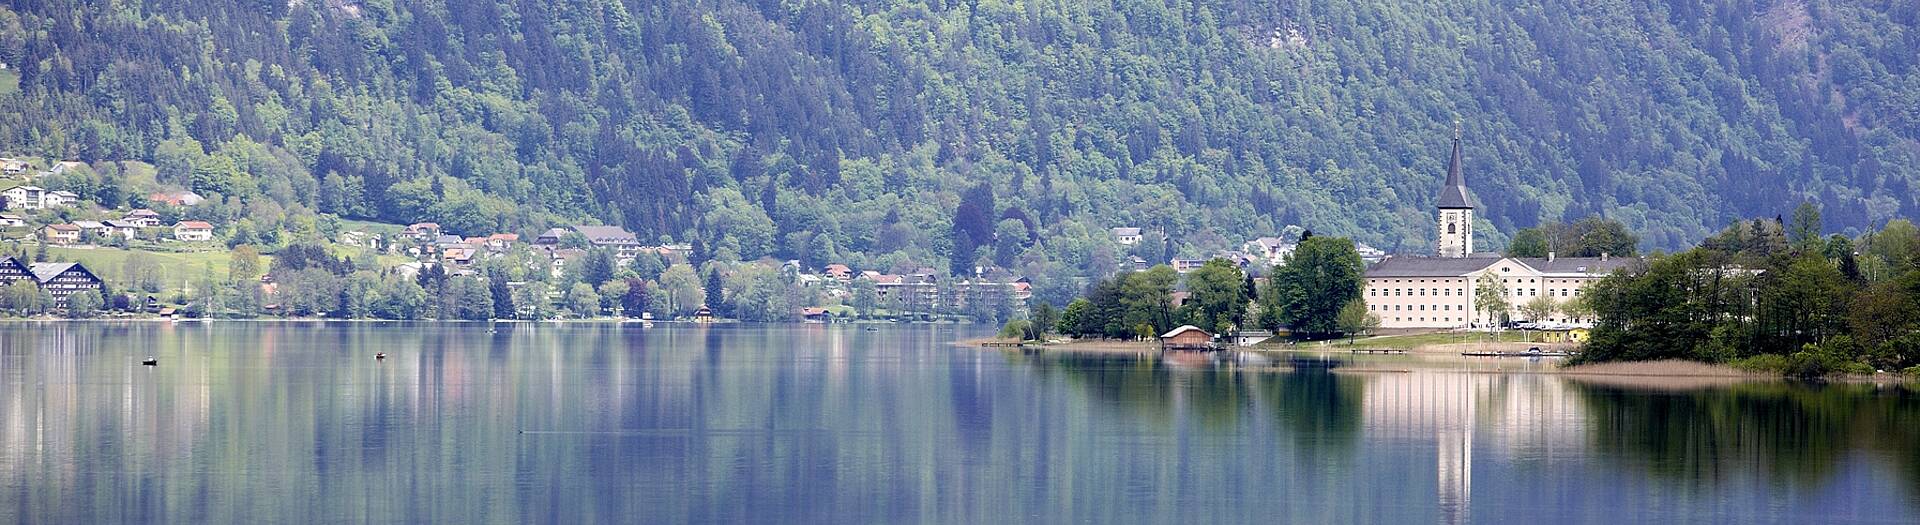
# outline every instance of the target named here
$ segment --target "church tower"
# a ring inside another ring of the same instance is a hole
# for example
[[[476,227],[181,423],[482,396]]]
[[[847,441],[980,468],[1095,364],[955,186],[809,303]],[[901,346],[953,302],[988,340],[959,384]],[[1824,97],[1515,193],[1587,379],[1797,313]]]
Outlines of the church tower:
[[[1437,256],[1449,258],[1463,258],[1474,254],[1473,235],[1474,207],[1469,200],[1462,173],[1461,130],[1456,123],[1451,157],[1444,186],[1437,199],[1438,217]]]

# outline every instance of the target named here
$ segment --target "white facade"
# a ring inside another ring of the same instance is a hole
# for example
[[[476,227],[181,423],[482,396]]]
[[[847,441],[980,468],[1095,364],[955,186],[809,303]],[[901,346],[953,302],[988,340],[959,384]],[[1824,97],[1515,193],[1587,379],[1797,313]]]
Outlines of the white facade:
[[[1456,258],[1469,256],[1474,253],[1473,232],[1474,208],[1452,208],[1439,210],[1436,248],[1438,256]]]
[[[45,192],[42,188],[31,186],[17,186],[0,192],[0,197],[4,197],[6,210],[37,210],[41,208]]]
[[[1557,311],[1543,319],[1527,319],[1521,306],[1544,296],[1561,305],[1581,296],[1585,288],[1633,261],[1619,258],[1515,258],[1493,257],[1449,258],[1397,257],[1388,259],[1368,270],[1363,295],[1369,311],[1380,318],[1382,328],[1464,328],[1493,326],[1502,321],[1501,317],[1477,309],[1476,292],[1484,275],[1496,279],[1507,306],[1506,320],[1564,323],[1584,322]]]

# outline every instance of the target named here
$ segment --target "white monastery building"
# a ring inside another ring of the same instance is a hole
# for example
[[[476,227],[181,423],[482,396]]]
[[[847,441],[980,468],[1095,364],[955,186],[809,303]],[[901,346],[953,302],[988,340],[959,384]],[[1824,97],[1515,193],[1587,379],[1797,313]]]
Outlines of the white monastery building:
[[[1460,138],[1456,132],[1445,182],[1438,199],[1437,257],[1392,256],[1372,265],[1366,271],[1363,298],[1369,310],[1380,318],[1380,328],[1463,328],[1491,326],[1502,321],[1498,316],[1489,316],[1475,307],[1475,291],[1484,276],[1496,280],[1509,307],[1506,318],[1513,321],[1578,322],[1558,312],[1546,319],[1524,319],[1520,306],[1545,295],[1563,304],[1579,296],[1585,287],[1636,260],[1631,258],[1595,257],[1566,257],[1522,258],[1474,252],[1473,232],[1474,212],[1463,178]]]

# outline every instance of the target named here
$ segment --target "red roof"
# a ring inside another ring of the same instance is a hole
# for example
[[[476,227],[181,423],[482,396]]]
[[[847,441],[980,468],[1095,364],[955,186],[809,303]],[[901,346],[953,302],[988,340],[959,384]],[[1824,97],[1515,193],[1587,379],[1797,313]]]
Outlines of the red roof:
[[[182,221],[174,225],[176,229],[210,230],[214,227],[210,223],[203,221]]]

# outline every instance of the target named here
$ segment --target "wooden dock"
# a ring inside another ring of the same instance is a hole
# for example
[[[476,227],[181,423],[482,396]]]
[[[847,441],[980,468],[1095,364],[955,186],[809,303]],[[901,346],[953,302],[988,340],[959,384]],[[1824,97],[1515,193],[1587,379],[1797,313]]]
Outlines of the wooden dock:
[[[1404,349],[1391,349],[1369,348],[1360,348],[1358,349],[1351,349],[1349,353],[1358,354],[1388,354],[1403,355],[1408,353],[1408,351]]]

